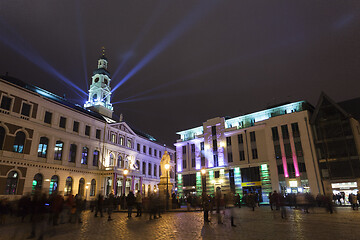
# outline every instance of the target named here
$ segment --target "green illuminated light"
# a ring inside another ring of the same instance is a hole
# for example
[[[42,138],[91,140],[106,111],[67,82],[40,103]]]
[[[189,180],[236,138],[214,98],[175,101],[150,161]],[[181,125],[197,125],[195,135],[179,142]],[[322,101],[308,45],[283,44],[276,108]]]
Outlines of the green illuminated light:
[[[265,171],[269,169],[268,168],[267,164],[262,164],[261,167],[261,171]]]

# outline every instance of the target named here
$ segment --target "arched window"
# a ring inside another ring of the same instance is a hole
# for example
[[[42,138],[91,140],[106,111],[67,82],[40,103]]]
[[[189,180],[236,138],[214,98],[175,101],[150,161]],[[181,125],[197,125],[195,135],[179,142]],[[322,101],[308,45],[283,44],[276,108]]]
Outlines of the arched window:
[[[55,147],[54,160],[62,160],[62,156],[63,148],[64,143],[61,141],[56,141]]]
[[[49,194],[51,195],[53,193],[58,191],[58,187],[59,177],[57,175],[53,175],[55,176],[52,176],[50,183]]]
[[[44,158],[48,157],[47,156],[48,143],[49,141],[47,137],[41,137],[40,140],[38,148],[38,157]]]
[[[110,153],[109,158],[109,166],[113,166],[114,164],[114,154],[112,153]]]
[[[0,127],[0,150],[4,149],[3,148],[3,146],[5,138],[5,133],[6,133],[4,128],[2,127]]]
[[[140,161],[138,160],[137,159],[135,163],[134,166],[135,164],[135,169],[139,171],[140,169]]]
[[[79,180],[79,184],[78,193],[79,195],[84,196],[85,188],[85,180],[86,179],[82,178]]]
[[[87,164],[88,160],[88,149],[87,147],[83,147],[82,154],[81,164]]]
[[[43,178],[42,174],[39,173],[35,175],[32,183],[32,191],[34,194],[34,192],[42,189]]]
[[[76,158],[77,146],[76,144],[72,144],[70,145],[69,158],[69,162],[76,162]]]
[[[94,94],[93,96],[93,100],[94,102],[97,101],[97,94]]]
[[[117,163],[117,167],[122,168],[123,168],[123,163],[121,155],[119,155],[118,158]]]
[[[64,195],[66,196],[72,194],[72,190],[73,180],[70,176],[68,178],[67,176],[65,187],[65,191]]]
[[[19,153],[23,153],[24,148],[25,140],[26,137],[24,132],[20,131],[18,133],[17,131],[17,135],[16,133],[14,144],[13,147],[13,151]]]
[[[94,179],[91,180],[90,192],[90,196],[95,196],[96,186],[96,180]]]
[[[98,150],[94,150],[93,157],[93,166],[98,166],[99,155],[99,151]]]
[[[11,171],[8,175],[6,183],[5,194],[6,195],[15,195],[17,192],[17,187],[18,179],[19,177],[17,172],[15,171]]]

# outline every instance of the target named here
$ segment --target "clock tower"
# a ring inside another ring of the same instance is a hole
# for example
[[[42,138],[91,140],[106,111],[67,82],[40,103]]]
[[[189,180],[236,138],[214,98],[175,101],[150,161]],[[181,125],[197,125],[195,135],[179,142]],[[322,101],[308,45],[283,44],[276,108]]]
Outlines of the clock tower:
[[[98,61],[98,67],[94,72],[93,70],[92,81],[89,91],[89,99],[84,105],[85,108],[92,110],[101,114],[107,117],[112,118],[113,110],[112,104],[110,103],[111,93],[110,81],[111,82],[110,74],[107,69],[108,60],[105,56],[105,48],[102,48],[102,54]]]

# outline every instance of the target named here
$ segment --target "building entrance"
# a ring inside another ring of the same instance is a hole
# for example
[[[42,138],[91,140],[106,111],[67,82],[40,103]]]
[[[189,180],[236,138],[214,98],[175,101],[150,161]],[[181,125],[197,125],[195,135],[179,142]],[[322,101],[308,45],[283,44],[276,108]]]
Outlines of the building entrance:
[[[261,186],[247,186],[249,187],[245,187],[241,188],[243,189],[243,196],[245,196],[247,194],[253,193],[258,195],[258,200],[259,202],[263,202],[262,194],[262,190]]]

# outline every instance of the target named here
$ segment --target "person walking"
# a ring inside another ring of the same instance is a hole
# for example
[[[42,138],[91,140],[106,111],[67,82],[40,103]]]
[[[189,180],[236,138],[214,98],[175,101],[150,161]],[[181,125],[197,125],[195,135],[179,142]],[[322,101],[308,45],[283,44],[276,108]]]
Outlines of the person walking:
[[[142,213],[142,195],[140,191],[138,191],[136,197],[136,203],[137,213],[136,217],[141,217]]]
[[[133,206],[135,204],[135,200],[136,200],[134,195],[132,191],[131,190],[126,198],[126,202],[128,209],[128,218],[131,218]]]
[[[100,212],[100,216],[103,217],[103,210],[102,212],[103,206],[103,197],[101,193],[99,193],[97,197],[96,204],[96,208],[95,215],[93,216],[97,217],[98,212]]]
[[[114,202],[115,198],[114,195],[114,190],[111,190],[111,192],[108,197],[107,205],[108,215],[108,221],[111,221],[112,220],[111,215],[113,211],[114,206]]]
[[[210,222],[208,218],[209,208],[210,204],[209,203],[209,199],[206,193],[204,191],[202,194],[202,204],[204,215],[204,222],[206,223]]]

